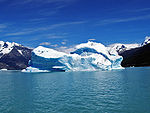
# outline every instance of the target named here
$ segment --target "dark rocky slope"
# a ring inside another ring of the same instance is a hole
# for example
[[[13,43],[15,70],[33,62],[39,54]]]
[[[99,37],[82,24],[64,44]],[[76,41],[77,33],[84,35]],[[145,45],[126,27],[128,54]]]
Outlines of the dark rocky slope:
[[[123,55],[123,60],[121,64],[123,67],[130,67],[134,66],[137,67],[146,66],[150,66],[150,42],[149,44],[136,48],[122,52],[123,53],[119,53],[122,57]]]
[[[14,48],[8,53],[7,54],[3,54],[1,58],[0,59],[0,69],[16,70],[20,70],[24,69],[28,66],[28,62],[31,58],[31,51],[33,50],[23,46],[17,46],[15,45],[11,47]]]

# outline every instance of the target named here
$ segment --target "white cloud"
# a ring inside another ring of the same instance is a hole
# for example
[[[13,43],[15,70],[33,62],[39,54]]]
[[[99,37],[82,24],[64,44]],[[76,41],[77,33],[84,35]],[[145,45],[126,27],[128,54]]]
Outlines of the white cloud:
[[[0,24],[0,32],[3,32],[6,27],[7,29],[7,25],[3,24]]]
[[[73,47],[60,46],[62,47],[57,47],[56,50],[70,54],[68,53],[75,51],[75,47],[71,46]]]
[[[37,12],[34,12],[39,14],[37,15],[45,16],[49,16],[53,15],[57,13],[62,9],[67,6],[69,6],[69,5],[74,3],[75,2],[79,0],[13,0],[13,2],[8,4],[10,5],[8,6],[13,7],[11,6],[16,7],[20,6],[19,7],[23,5],[25,6],[29,6],[29,8],[32,7],[38,7],[38,8],[43,5],[44,7],[45,3],[47,6],[48,4],[52,6],[51,9],[52,10],[50,10],[45,7],[45,8],[43,7],[42,9],[38,9]],[[5,0],[0,0],[1,1],[7,1]]]
[[[5,2],[7,0],[0,0],[0,2]]]
[[[61,46],[60,49],[66,49],[68,47],[64,46]]]
[[[41,0],[21,0],[23,1],[22,4],[33,3],[43,3],[41,4],[46,3],[60,3],[61,2],[66,3],[76,1],[78,0],[43,0],[45,1]],[[21,3],[21,2],[20,1],[20,3]]]
[[[48,28],[48,30],[57,28],[70,25],[74,25],[83,24],[87,22],[88,21],[74,21],[72,22],[68,22],[56,24],[51,25],[46,27],[40,28],[38,29],[41,30],[47,30]]]
[[[59,45],[55,44],[50,46],[54,47],[57,47]]]
[[[64,35],[60,35],[52,34],[45,34],[45,36],[44,37],[48,39],[60,39],[66,37]]]
[[[76,1],[79,1],[77,0],[16,0],[10,5],[13,6],[22,5],[26,5],[35,4],[33,5],[37,4],[39,5],[50,4],[60,4],[61,5],[66,4],[67,5]],[[3,1],[5,0],[1,0]]]
[[[62,42],[60,43],[64,45],[67,43],[64,41]]]
[[[4,24],[0,24],[0,29],[8,28],[6,27],[8,26]]]
[[[40,18],[34,18],[29,20],[29,22],[39,22],[47,20],[49,18],[45,18],[44,17]]]
[[[95,39],[88,39],[88,41],[93,41],[97,39]]]
[[[150,8],[143,8],[139,9],[135,9],[131,10],[126,10],[127,12],[131,12],[135,13],[136,12],[140,12],[149,11],[150,9]]]
[[[142,16],[141,16],[126,18],[115,18],[102,20],[97,24],[95,25],[100,25],[98,26],[104,25],[116,23],[120,23],[134,21],[141,20],[150,19],[150,14]]]
[[[47,42],[44,42],[40,43],[40,45],[50,45],[52,43]]]
[[[65,40],[62,40],[61,44],[64,45],[66,45],[68,40],[64,39]]]
[[[68,22],[56,24],[48,25],[50,26],[45,26],[37,28],[28,28],[21,30],[23,31],[8,33],[4,35],[6,36],[16,36],[25,35],[33,33],[42,31],[46,31],[58,28],[66,26],[74,25],[83,24],[87,22],[85,21],[76,21],[72,22]],[[55,36],[48,36],[51,38],[58,38],[58,35],[57,37]],[[59,37],[60,39],[60,36]]]
[[[5,36],[15,36],[26,35],[32,33],[32,31],[28,30],[30,31],[23,31],[19,32],[9,33],[5,34]]]

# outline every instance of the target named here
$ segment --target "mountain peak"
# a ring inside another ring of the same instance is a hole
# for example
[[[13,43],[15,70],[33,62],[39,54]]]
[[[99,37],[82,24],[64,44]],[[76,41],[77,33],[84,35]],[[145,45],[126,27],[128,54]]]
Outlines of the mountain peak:
[[[146,45],[150,43],[150,37],[148,35],[147,37],[146,35],[145,40],[142,44],[142,46]]]
[[[0,41],[0,69],[16,70],[18,70],[26,68],[31,57],[31,53],[32,49],[30,49],[19,44],[14,42],[10,43],[12,42],[8,42]]]

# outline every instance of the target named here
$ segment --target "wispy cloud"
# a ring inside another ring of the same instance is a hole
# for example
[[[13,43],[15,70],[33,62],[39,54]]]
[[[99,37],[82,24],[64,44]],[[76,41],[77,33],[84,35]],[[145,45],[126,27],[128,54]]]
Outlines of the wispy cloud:
[[[44,17],[40,18],[33,18],[27,21],[34,23],[32,22],[39,22],[47,20],[49,18],[45,18]]]
[[[45,37],[48,39],[60,39],[66,37],[63,35],[59,35],[51,34],[47,34]]]
[[[88,39],[88,41],[95,41],[97,39]]]
[[[7,0],[0,0],[0,2],[5,2]]]
[[[66,3],[75,1],[77,0],[22,0],[25,2],[21,2],[25,4],[34,2],[35,3],[57,3],[60,2],[58,3],[62,2]]]
[[[65,3],[63,4],[57,4],[56,6],[52,7],[51,6],[51,10],[47,9],[42,9],[37,12],[39,14],[37,15],[47,16],[45,17],[51,16],[58,13],[61,9],[69,5]]]
[[[53,47],[57,47],[58,45],[59,44],[56,44],[52,45],[49,46]]]
[[[34,30],[24,30],[22,31],[10,33],[5,34],[5,36],[16,36],[27,35],[34,32]]]
[[[4,24],[0,24],[0,29],[8,28],[6,27],[8,26]]]
[[[78,0],[16,0],[12,3],[14,4],[10,4],[13,6],[20,5],[25,5],[36,4],[40,6],[40,5],[47,4],[68,4],[76,1]]]
[[[0,24],[0,32],[4,32],[2,31],[8,27],[8,25],[4,24]]]
[[[34,12],[38,14],[38,15],[45,16],[49,16],[53,15],[57,13],[63,8],[69,6],[69,5],[74,3],[75,2],[79,0],[15,0],[8,5],[11,7],[19,7],[19,8],[23,6],[23,7],[25,6],[29,6],[26,8],[32,8],[32,9],[37,7],[40,9],[37,10],[39,11]],[[41,9],[40,7],[45,5],[49,5],[52,6],[48,8],[46,7]]]
[[[139,9],[135,9],[131,10],[126,10],[126,12],[134,12],[132,13],[141,12],[150,11],[150,8],[143,8]]]
[[[56,24],[51,25],[45,28],[44,26],[44,28],[40,28],[40,30],[54,29],[57,28],[70,25],[74,25],[83,24],[87,22],[88,21],[76,21],[72,22],[69,22]]]
[[[44,16],[49,17],[47,16],[51,16],[57,13],[58,13],[59,10],[58,9],[54,9],[50,11],[48,10],[40,10],[38,13],[38,15]]]
[[[64,41],[62,42],[60,43],[64,45],[67,43]]]
[[[66,45],[68,40],[64,39],[65,40],[62,40],[61,44],[64,45]]]
[[[58,47],[58,44],[52,44],[49,42],[44,42],[40,43],[40,45],[45,46]]]
[[[49,42],[43,42],[39,44],[42,45],[46,45],[47,46],[52,44]]]
[[[85,21],[76,21],[74,22],[68,22],[64,23],[54,24],[47,26],[36,28],[27,28],[23,30],[18,32],[14,32],[5,34],[5,36],[18,36],[31,34],[36,32],[45,31],[46,31],[58,28],[67,26],[74,25],[83,24],[87,22]],[[49,37],[53,38],[54,37],[50,35]]]
[[[51,33],[50,34],[46,34],[38,35],[38,37],[43,37],[45,39],[61,39],[66,37],[67,36],[63,33],[61,34],[57,33],[59,34]]]
[[[59,46],[61,47],[57,47],[56,50],[67,53],[69,53],[73,51],[75,51],[75,47],[73,46],[69,47],[63,46]]]
[[[141,16],[126,18],[118,18],[108,19],[102,20],[97,24],[95,25],[100,25],[98,26],[110,24],[119,23],[127,22],[141,20],[150,19],[150,14],[142,16]]]

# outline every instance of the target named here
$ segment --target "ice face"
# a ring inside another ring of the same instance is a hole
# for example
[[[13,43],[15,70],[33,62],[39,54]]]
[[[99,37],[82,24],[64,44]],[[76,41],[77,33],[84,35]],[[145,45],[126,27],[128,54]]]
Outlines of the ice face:
[[[52,71],[89,71],[104,70],[108,70],[122,68],[121,65],[122,57],[118,55],[110,55],[106,47],[103,45],[99,43],[91,42],[87,42],[89,43],[84,43],[76,46],[76,50],[70,54],[68,54],[51,49],[40,46],[38,48],[34,49],[32,53],[32,57],[30,63],[29,62],[30,67],[23,71],[31,72],[35,72],[37,71],[42,72],[43,69],[45,71],[43,72]]]

